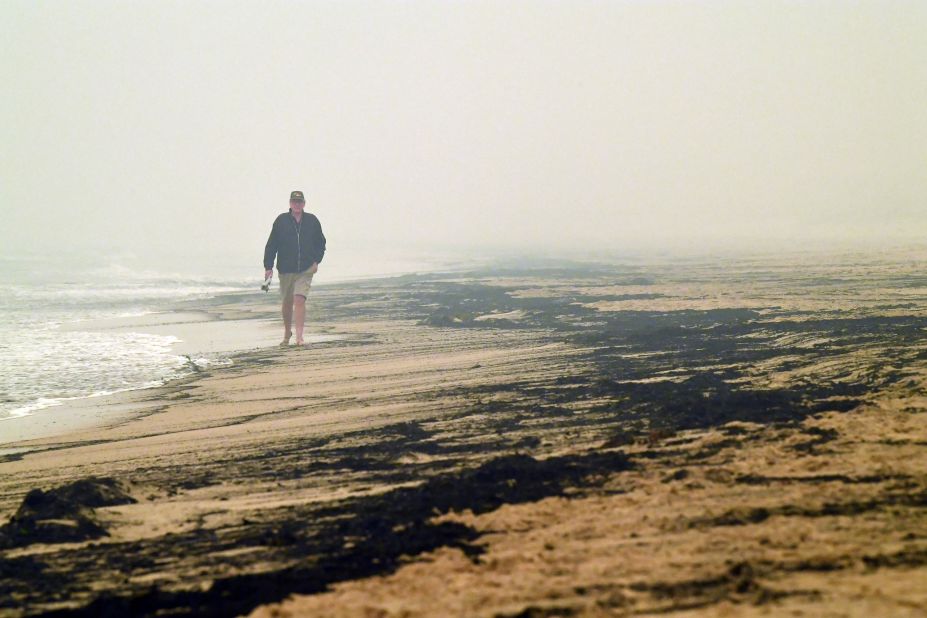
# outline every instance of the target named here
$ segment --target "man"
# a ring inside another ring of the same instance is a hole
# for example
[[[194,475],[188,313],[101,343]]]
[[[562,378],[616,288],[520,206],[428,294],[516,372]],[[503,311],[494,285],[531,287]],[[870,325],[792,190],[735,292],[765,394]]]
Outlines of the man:
[[[305,199],[302,191],[291,191],[288,212],[280,214],[275,220],[265,248],[264,256],[265,280],[272,277],[275,258],[279,275],[282,300],[282,314],[284,322],[284,338],[280,345],[288,346],[292,333],[292,325],[295,320],[296,345],[302,345],[305,314],[305,304],[313,277],[325,253],[326,241],[319,221],[315,215],[304,211]]]

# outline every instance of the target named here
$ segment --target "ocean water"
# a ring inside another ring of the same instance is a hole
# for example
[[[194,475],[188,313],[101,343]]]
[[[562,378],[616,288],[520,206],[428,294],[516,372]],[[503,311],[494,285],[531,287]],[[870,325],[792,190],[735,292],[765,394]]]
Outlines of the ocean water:
[[[119,331],[81,330],[81,322],[120,317],[138,316],[168,310],[178,302],[253,289],[253,282],[241,276],[209,277],[199,278],[128,266],[117,262],[103,265],[73,257],[66,261],[49,262],[40,258],[18,257],[0,257],[0,438],[3,434],[3,423],[73,399],[162,384],[191,370],[189,359],[172,352],[173,336]]]

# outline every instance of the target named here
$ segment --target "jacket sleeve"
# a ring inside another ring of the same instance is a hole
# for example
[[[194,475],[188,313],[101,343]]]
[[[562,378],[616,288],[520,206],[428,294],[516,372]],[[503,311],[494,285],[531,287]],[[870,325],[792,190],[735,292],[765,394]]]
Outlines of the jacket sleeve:
[[[326,248],[326,239],[322,231],[320,222],[316,218],[317,224],[317,229],[316,248],[314,258],[316,263],[320,263],[324,256]]]
[[[277,229],[276,221],[275,221],[265,246],[263,263],[265,270],[273,269],[277,251],[277,237],[276,233]]]

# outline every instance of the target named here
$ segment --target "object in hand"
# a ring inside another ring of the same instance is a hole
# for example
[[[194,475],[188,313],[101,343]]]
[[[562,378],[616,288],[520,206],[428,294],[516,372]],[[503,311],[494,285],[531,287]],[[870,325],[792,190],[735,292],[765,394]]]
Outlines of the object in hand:
[[[267,277],[261,287],[263,291],[267,292],[269,291],[272,279],[271,277]]]

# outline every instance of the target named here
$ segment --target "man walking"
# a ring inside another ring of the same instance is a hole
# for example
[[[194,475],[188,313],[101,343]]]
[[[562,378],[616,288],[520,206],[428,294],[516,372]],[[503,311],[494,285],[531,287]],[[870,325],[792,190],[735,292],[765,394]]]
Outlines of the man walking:
[[[279,275],[282,300],[282,314],[284,322],[284,338],[280,345],[287,346],[291,338],[293,322],[295,322],[296,345],[302,345],[305,314],[305,304],[313,277],[325,253],[326,243],[318,217],[305,211],[305,199],[302,191],[291,191],[288,212],[280,214],[275,220],[265,248],[264,257],[265,279],[272,278],[275,256]]]

